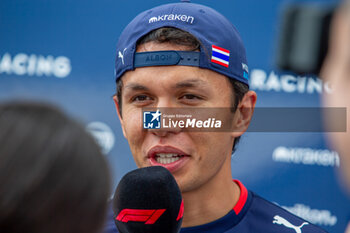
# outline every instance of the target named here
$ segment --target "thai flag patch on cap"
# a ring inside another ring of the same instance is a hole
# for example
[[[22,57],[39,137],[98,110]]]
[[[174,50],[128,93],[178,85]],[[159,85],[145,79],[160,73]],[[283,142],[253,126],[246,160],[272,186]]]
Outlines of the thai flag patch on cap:
[[[211,61],[217,64],[227,67],[229,67],[229,63],[230,51],[220,47],[213,45],[212,46],[212,54]]]

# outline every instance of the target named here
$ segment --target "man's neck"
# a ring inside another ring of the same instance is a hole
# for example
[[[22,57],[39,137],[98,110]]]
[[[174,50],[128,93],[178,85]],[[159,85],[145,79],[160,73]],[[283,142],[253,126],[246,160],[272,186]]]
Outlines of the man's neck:
[[[184,202],[184,215],[182,225],[182,227],[187,227],[196,226],[212,222],[224,216],[233,209],[233,208],[238,201],[240,194],[240,188],[236,183],[232,181],[230,165],[229,165],[229,175],[226,174],[228,168],[222,170],[222,175],[220,173],[203,186],[196,190],[190,192],[182,193],[183,198]]]

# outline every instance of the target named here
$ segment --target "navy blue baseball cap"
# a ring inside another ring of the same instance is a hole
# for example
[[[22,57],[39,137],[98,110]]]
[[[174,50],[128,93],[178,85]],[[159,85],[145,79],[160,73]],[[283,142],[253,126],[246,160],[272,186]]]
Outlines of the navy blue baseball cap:
[[[173,65],[196,66],[202,68],[209,69],[249,85],[248,81],[249,73],[244,45],[236,28],[224,16],[213,9],[202,5],[190,3],[187,1],[163,5],[144,11],[137,16],[126,26],[119,39],[117,46],[117,54],[115,68],[116,81],[127,71],[140,67],[152,66]],[[198,39],[201,45],[199,52],[189,51],[166,51],[136,52],[136,48],[138,40],[153,30],[163,27],[172,27],[180,29],[189,33]]]

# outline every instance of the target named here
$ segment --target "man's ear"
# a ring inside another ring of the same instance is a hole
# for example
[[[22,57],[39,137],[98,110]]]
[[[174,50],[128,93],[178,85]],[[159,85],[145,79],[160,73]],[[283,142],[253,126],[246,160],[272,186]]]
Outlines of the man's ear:
[[[121,111],[118,99],[116,95],[114,95],[113,98],[115,105],[116,111],[118,115],[119,120],[121,125],[124,137],[126,138],[125,128],[124,127],[124,123],[121,113]]]
[[[256,102],[257,98],[257,94],[253,91],[248,91],[244,96],[238,105],[237,108],[236,112],[234,113],[233,124],[233,130],[232,135],[235,139],[236,138],[242,135],[247,129],[249,125],[253,115]]]

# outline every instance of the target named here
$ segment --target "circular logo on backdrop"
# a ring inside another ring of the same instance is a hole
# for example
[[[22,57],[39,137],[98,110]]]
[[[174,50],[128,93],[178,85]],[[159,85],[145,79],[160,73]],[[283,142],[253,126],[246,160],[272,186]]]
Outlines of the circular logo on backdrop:
[[[105,155],[109,153],[113,147],[115,141],[115,137],[112,130],[111,129],[108,125],[102,122],[99,122],[95,121],[97,122],[92,122],[87,125],[86,128],[88,132],[92,135],[100,146],[102,150],[102,151]]]

